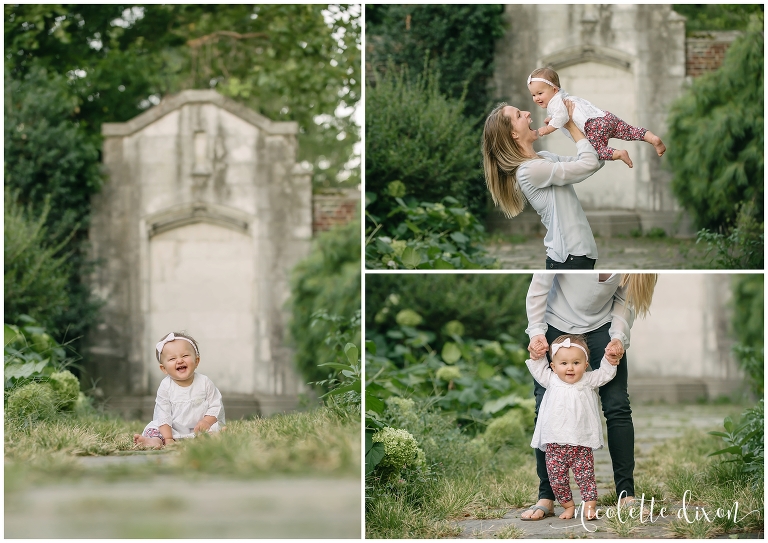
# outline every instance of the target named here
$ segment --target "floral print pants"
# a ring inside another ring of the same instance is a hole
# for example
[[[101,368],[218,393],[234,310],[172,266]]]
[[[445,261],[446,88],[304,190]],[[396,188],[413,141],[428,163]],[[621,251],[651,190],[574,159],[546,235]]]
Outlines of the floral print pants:
[[[585,136],[597,152],[600,160],[611,160],[615,149],[608,146],[608,139],[613,138],[629,141],[642,140],[647,129],[634,127],[628,124],[611,113],[606,111],[604,117],[598,117],[589,119],[585,124]]]
[[[597,492],[592,449],[588,447],[556,444],[547,444],[545,454],[547,471],[552,489],[557,499],[560,504],[570,502],[573,498],[569,482],[569,468],[572,469],[581,494],[582,502],[597,500]]]

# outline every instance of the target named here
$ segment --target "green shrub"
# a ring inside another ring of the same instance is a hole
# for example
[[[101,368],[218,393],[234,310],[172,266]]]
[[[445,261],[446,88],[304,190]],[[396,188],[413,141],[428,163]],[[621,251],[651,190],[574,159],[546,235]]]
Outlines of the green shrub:
[[[711,264],[711,268],[724,269],[762,269],[764,265],[764,222],[753,215],[755,207],[752,203],[741,205],[738,213],[735,226],[724,234],[706,229],[700,230],[697,235],[697,243],[707,243],[707,254],[713,253],[714,259]]]
[[[27,426],[40,421],[49,420],[55,416],[57,412],[58,401],[57,396],[50,384],[46,383],[29,383],[11,391],[8,397],[6,407],[6,417],[12,420],[20,422]]]
[[[6,185],[4,193],[4,280],[5,319],[9,323],[19,323],[20,315],[29,315],[49,329],[56,325],[56,320],[64,314],[70,302],[70,297],[67,289],[72,271],[68,260],[71,255],[65,250],[71,238],[62,232],[50,232],[46,224],[51,209],[50,198],[46,198],[41,208],[37,209],[19,204],[19,191],[13,192]]]
[[[377,469],[383,469],[393,474],[397,474],[407,466],[414,466],[423,464],[424,460],[424,455],[413,435],[406,430],[387,427],[372,435],[372,441],[375,443],[379,442],[383,444],[384,448],[384,457],[377,466]]]
[[[728,446],[711,454],[710,456],[729,454],[731,458],[726,461],[735,463],[738,469],[750,479],[754,485],[762,484],[764,479],[764,401],[762,398],[755,407],[745,410],[742,414],[739,424],[735,424],[729,416],[724,421],[725,432],[708,432],[711,434],[722,438]]]
[[[59,409],[66,411],[72,411],[78,402],[80,394],[80,383],[76,376],[66,370],[60,372],[56,372],[51,375],[48,382],[51,386],[56,395],[56,402]]]
[[[485,229],[472,214],[462,207],[457,207],[458,201],[451,197],[443,198],[442,203],[418,202],[412,197],[402,198],[398,196],[393,198],[395,204],[384,222],[379,223],[366,209],[366,269],[392,268],[425,269],[460,269],[499,268],[495,258],[488,256],[482,244],[485,239]],[[377,201],[377,196],[373,193],[366,193],[366,204]]]
[[[366,206],[366,212],[372,216],[374,223],[384,222],[389,229],[401,222],[388,220],[395,203],[391,198],[410,196],[417,202],[440,202],[448,195],[459,201],[456,207],[465,207],[475,216],[483,217],[486,209],[486,198],[479,147],[479,128],[463,115],[464,101],[445,97],[440,93],[437,74],[427,72],[415,78],[393,67],[385,76],[376,78],[375,84],[366,87],[366,150],[365,157],[366,191],[377,195],[377,199]]]
[[[497,338],[504,334],[511,336],[514,343],[527,345],[525,299],[531,280],[531,274],[412,274],[404,275],[376,274],[366,276],[365,291],[366,300],[365,309],[366,339],[372,339],[376,336],[385,336],[387,332],[397,326],[396,315],[403,310],[411,310],[422,317],[423,323],[416,324],[423,330],[435,334],[434,350],[440,351],[446,341],[452,341],[452,334],[470,338]],[[456,322],[463,330],[456,330]]]
[[[4,389],[7,390],[18,387],[33,381],[47,381],[55,372],[62,372],[79,358],[69,345],[61,345],[57,342],[33,319],[27,315],[20,315],[21,326],[4,324]]]
[[[333,362],[337,356],[336,345],[326,344],[326,340],[333,326],[331,322],[321,320],[312,325],[319,311],[349,319],[361,308],[360,287],[360,222],[354,221],[346,225],[335,227],[321,234],[314,240],[311,254],[293,269],[291,284],[291,319],[289,327],[295,351],[296,366],[307,381],[317,382],[331,378],[334,372],[317,365],[327,362]],[[360,330],[358,326],[348,338],[349,342],[360,345]]]
[[[761,15],[753,19],[743,36],[737,38],[727,51],[723,65],[717,71],[698,77],[688,91],[672,105],[669,117],[668,146],[667,157],[674,174],[672,188],[679,201],[690,213],[698,228],[704,228],[722,233],[734,226],[740,206],[745,202],[755,202],[756,208],[753,215],[759,224],[763,222],[764,182],[764,45],[763,20]],[[749,74],[749,84],[745,84],[744,75]]]

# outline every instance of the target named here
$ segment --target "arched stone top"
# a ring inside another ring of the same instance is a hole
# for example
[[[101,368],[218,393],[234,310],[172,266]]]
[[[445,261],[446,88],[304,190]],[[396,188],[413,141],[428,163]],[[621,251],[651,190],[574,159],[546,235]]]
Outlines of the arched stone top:
[[[200,202],[196,202],[171,208],[148,215],[145,219],[148,237],[150,238],[161,233],[185,226],[202,222],[219,226],[233,230],[243,234],[248,234],[249,226],[251,217],[246,213],[229,207]]]
[[[609,48],[593,45],[581,45],[565,49],[542,57],[540,66],[550,66],[554,69],[557,70],[570,66],[587,62],[593,62],[614,67],[631,72],[634,58],[625,53]]]
[[[212,90],[186,90],[177,94],[166,97],[157,105],[127,122],[121,123],[103,123],[102,128],[102,135],[106,137],[113,136],[128,136],[144,128],[167,114],[188,104],[197,103],[209,103],[214,104],[246,121],[269,134],[278,135],[294,135],[298,133],[298,123],[293,121],[285,122],[276,122],[271,120],[243,105]]]

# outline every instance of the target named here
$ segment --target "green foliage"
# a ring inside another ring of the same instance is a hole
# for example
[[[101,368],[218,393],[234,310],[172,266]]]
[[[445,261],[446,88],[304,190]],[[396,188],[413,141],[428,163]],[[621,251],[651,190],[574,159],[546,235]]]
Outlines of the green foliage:
[[[478,144],[480,135],[472,120],[464,118],[464,100],[444,97],[439,90],[439,77],[427,68],[422,75],[414,76],[393,67],[386,75],[376,77],[375,84],[366,86],[366,191],[376,194],[377,199],[367,202],[366,211],[378,221],[385,221],[395,204],[394,198],[409,195],[417,202],[440,202],[446,196],[451,196],[474,215],[482,217],[486,209],[486,199],[481,160]]]
[[[724,421],[725,432],[708,432],[712,435],[720,437],[725,441],[727,447],[714,452],[709,456],[728,454],[732,457],[726,461],[736,463],[739,470],[748,476],[753,483],[762,485],[764,470],[764,402],[762,398],[756,407],[745,410],[738,425],[728,416]]]
[[[65,369],[64,371],[53,373],[50,377],[48,382],[51,386],[56,396],[57,406],[60,410],[66,411],[70,411],[74,409],[80,397],[80,384],[78,378]]]
[[[47,381],[55,374],[63,371],[77,360],[77,356],[68,344],[61,345],[57,342],[33,319],[27,315],[22,315],[20,319],[22,323],[20,326],[4,324],[4,389],[7,391],[35,381]]]
[[[471,213],[462,207],[457,207],[458,201],[451,197],[443,197],[443,203],[418,202],[413,197],[395,197],[396,206],[387,214],[386,222],[379,223],[377,218],[366,210],[366,267],[370,269],[395,268],[406,269],[463,269],[498,268],[498,263],[495,258],[488,256],[482,244],[485,238],[484,228]],[[366,193],[366,203],[376,202],[377,198],[374,193]],[[402,221],[394,227],[398,220]]]
[[[361,364],[359,350],[355,344],[349,342],[350,337],[359,335],[360,321],[360,310],[356,311],[351,318],[329,315],[323,309],[313,315],[312,326],[319,322],[328,322],[331,326],[331,330],[325,340],[325,345],[331,347],[335,353],[334,361],[319,364],[319,368],[328,368],[334,371],[329,378],[319,382],[309,383],[325,389],[330,389],[324,396],[327,405],[344,407],[349,406],[359,413],[361,405],[362,383]]]
[[[339,343],[333,340],[327,345],[326,340],[332,332],[334,325],[333,321],[318,319],[319,315],[325,314],[350,319],[361,306],[360,291],[360,224],[356,220],[346,225],[337,227],[322,233],[314,240],[311,254],[293,269],[291,284],[291,314],[290,331],[296,354],[295,358],[297,366],[307,381],[319,382],[333,377],[334,372],[318,366],[323,363],[336,361],[339,350]],[[360,344],[360,326],[350,329],[345,343]]]
[[[512,408],[521,408],[524,397],[530,395],[530,379],[524,363],[527,352],[508,335],[502,334],[496,341],[480,340],[453,335],[443,343],[439,353],[435,347],[436,334],[413,326],[400,325],[387,329],[386,334],[367,334],[375,344],[375,350],[366,352],[366,374],[376,376],[372,388],[382,398],[393,396],[412,398],[434,398],[434,404],[442,410],[452,413],[467,431],[474,434],[483,429],[483,423],[502,415]]]
[[[25,426],[30,426],[38,422],[52,419],[57,414],[57,396],[49,383],[42,383],[32,382],[16,388],[9,393],[7,400],[5,413],[8,418]]]
[[[169,5],[5,5],[5,40],[6,64],[17,81],[38,65],[70,80],[71,95],[77,100],[77,120],[98,140],[102,122],[125,122],[167,95],[189,88],[214,88],[277,121],[290,120],[300,122],[299,159],[314,163],[316,185],[334,185],[343,178],[355,186],[360,181],[355,165],[345,166],[354,156],[353,146],[359,132],[350,111],[360,98],[360,7],[351,5]]]
[[[396,315],[403,310],[411,310],[422,317],[421,329],[435,334],[435,343],[431,346],[440,353],[445,342],[450,341],[453,334],[470,338],[498,338],[504,333],[512,337],[512,343],[527,344],[525,299],[531,280],[531,274],[377,274],[367,276],[365,287],[365,309],[366,339],[371,340],[378,336],[386,336],[388,331],[397,327]]]
[[[711,231],[705,229],[698,231],[697,243],[707,243],[707,255],[714,252],[714,260],[711,267],[722,269],[762,269],[764,265],[764,222],[760,222],[752,215],[753,205],[742,205],[737,216],[735,227],[725,234]]]
[[[51,208],[50,201],[47,197],[40,210],[20,206],[18,195],[6,187],[4,194],[4,303],[6,320],[15,323],[21,319],[21,315],[29,315],[50,329],[65,312],[71,300],[67,288],[71,272],[71,267],[68,260],[71,255],[63,252],[71,237],[54,232],[49,233],[46,223]]]
[[[399,474],[401,470],[407,466],[417,466],[424,463],[424,454],[414,437],[409,432],[405,430],[386,427],[377,432],[372,435],[371,439],[373,443],[382,443],[384,451],[384,455],[376,467],[377,469],[387,473],[389,477],[395,476]]]
[[[686,31],[689,35],[702,31],[745,30],[751,14],[761,14],[765,11],[763,4],[674,4],[673,10],[686,17]]]
[[[422,68],[427,57],[441,74],[440,92],[455,99],[465,96],[468,115],[481,117],[491,105],[490,86],[492,82],[496,41],[503,36],[503,6],[478,4],[472,5],[442,5],[438,4],[412,5],[391,4],[385,5],[366,4],[366,31],[367,41],[370,45],[366,59],[376,71],[386,70],[389,59],[399,66],[406,66],[415,72]]]
[[[752,392],[758,397],[762,397],[764,390],[764,277],[760,274],[741,274],[733,276],[732,283],[733,298],[732,303],[734,308],[732,325],[737,341],[734,348],[737,359],[747,375]]]
[[[668,148],[667,155],[674,174],[672,188],[679,201],[691,214],[698,227],[723,232],[734,226],[740,207],[746,202],[754,202],[755,208],[752,215],[758,223],[763,223],[764,181],[764,106],[763,57],[764,41],[762,16],[753,20],[744,34],[730,45],[721,69],[697,78],[689,90],[673,104],[669,117]],[[745,84],[744,75],[750,73],[749,84]]]

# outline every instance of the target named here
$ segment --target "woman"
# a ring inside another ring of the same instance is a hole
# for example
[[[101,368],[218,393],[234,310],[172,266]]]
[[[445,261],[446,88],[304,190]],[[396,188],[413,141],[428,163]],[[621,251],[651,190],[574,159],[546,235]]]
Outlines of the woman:
[[[533,360],[545,355],[553,339],[567,333],[584,335],[590,351],[590,366],[593,371],[598,369],[604,353],[611,352],[621,357],[615,378],[598,390],[607,424],[609,453],[612,461],[617,495],[620,499],[619,505],[634,504],[634,431],[627,389],[628,371],[625,350],[630,345],[630,330],[636,315],[645,316],[648,312],[657,278],[656,274],[543,274],[534,274],[526,297],[526,308],[529,325],[526,331],[530,338],[529,351]],[[527,520],[538,520],[554,514],[554,495],[548,479],[544,452],[536,448],[537,471],[540,481],[537,503],[520,516]],[[545,390],[534,380],[537,413]]]
[[[597,249],[591,229],[572,185],[594,174],[603,164],[592,146],[572,120],[574,103],[565,101],[570,117],[565,127],[576,142],[578,157],[563,157],[544,151],[537,154],[532,145],[539,138],[538,131],[531,129],[531,113],[502,103],[486,119],[483,135],[483,155],[486,184],[496,205],[509,217],[514,217],[522,211],[527,200],[539,214],[547,230],[544,240],[547,255],[546,269],[594,269],[597,256]]]

